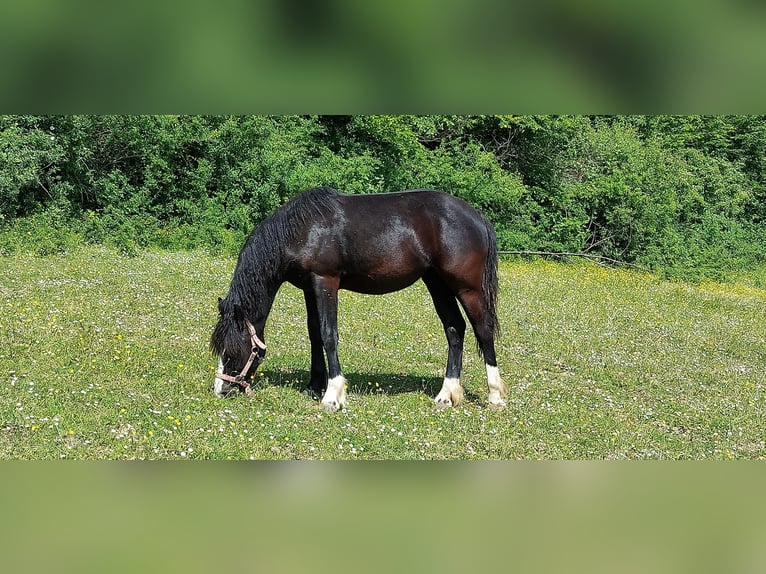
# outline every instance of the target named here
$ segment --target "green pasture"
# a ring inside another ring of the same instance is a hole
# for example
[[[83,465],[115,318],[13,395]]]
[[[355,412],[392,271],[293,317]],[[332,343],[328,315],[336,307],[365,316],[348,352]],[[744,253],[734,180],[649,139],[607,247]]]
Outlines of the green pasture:
[[[307,378],[309,353],[302,294],[287,284],[281,289],[266,328],[268,356],[257,378],[255,396],[219,400],[209,390],[216,364],[206,347],[216,316],[216,297],[225,295],[235,259],[213,257],[201,252],[140,252],[132,258],[102,247],[83,247],[59,256],[12,255],[0,259],[0,459],[721,459],[766,457],[764,422],[766,374],[766,291],[741,283],[688,284],[661,280],[651,275],[581,263],[501,262],[499,312],[503,333],[498,343],[499,366],[510,391],[506,410],[487,408],[485,371],[469,332],[463,377],[467,401],[452,410],[438,410],[431,401],[441,386],[447,346],[427,292],[421,284],[387,297],[340,293],[340,356],[350,387],[346,410],[330,415],[302,391]]]

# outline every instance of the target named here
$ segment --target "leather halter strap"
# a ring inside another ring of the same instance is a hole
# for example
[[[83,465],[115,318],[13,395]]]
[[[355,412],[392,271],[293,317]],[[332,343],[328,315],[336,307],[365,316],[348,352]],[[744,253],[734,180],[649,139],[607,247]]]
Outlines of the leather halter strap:
[[[258,354],[258,349],[266,350],[266,345],[257,335],[254,327],[250,322],[246,320],[246,325],[251,337],[251,352],[245,365],[239,374],[235,376],[229,375],[219,372],[216,373],[216,377],[223,380],[240,386],[249,395],[253,393],[248,380],[247,374]]]

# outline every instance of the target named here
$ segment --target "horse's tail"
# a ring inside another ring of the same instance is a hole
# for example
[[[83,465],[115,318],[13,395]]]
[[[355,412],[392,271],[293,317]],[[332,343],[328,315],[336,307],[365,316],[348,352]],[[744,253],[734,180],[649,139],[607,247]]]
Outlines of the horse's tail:
[[[488,325],[495,336],[500,336],[500,325],[498,320],[496,308],[499,288],[498,283],[498,258],[497,241],[493,226],[489,221],[484,218],[484,224],[487,235],[487,251],[482,282],[482,293]]]

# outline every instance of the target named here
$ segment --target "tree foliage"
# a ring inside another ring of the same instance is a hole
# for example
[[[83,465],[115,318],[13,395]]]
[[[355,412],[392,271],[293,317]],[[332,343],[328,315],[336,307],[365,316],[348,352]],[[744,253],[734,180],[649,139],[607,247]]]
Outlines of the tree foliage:
[[[588,252],[640,264],[672,274],[709,276],[759,263],[766,258],[762,225],[766,219],[766,118],[751,116],[216,116],[0,116],[0,218],[4,252],[30,246],[45,253],[59,251],[79,242],[107,243],[129,251],[139,247],[198,248],[235,253],[253,226],[293,195],[315,185],[329,185],[348,193],[374,193],[416,188],[438,188],[466,199],[491,218],[503,249]]]

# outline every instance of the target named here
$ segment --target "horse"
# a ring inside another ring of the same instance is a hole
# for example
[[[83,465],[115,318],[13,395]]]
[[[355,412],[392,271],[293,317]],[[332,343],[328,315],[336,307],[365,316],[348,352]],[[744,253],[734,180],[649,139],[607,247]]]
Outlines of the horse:
[[[479,353],[486,365],[489,405],[499,407],[505,406],[506,387],[498,371],[494,342],[499,330],[496,308],[498,289],[496,236],[490,222],[468,203],[443,191],[423,190],[348,196],[328,187],[316,187],[294,197],[261,222],[248,237],[240,251],[227,296],[218,300],[218,321],[211,336],[210,349],[219,362],[212,390],[221,398],[240,390],[252,395],[251,380],[265,356],[264,328],[278,290],[286,281],[304,292],[311,355],[309,391],[321,398],[321,406],[330,413],[346,407],[346,383],[338,357],[338,291],[344,289],[367,294],[384,294],[404,289],[420,279],[426,284],[449,345],[444,382],[434,401],[441,408],[456,406],[465,398],[460,380],[466,323],[460,311],[459,302],[472,326]]]

